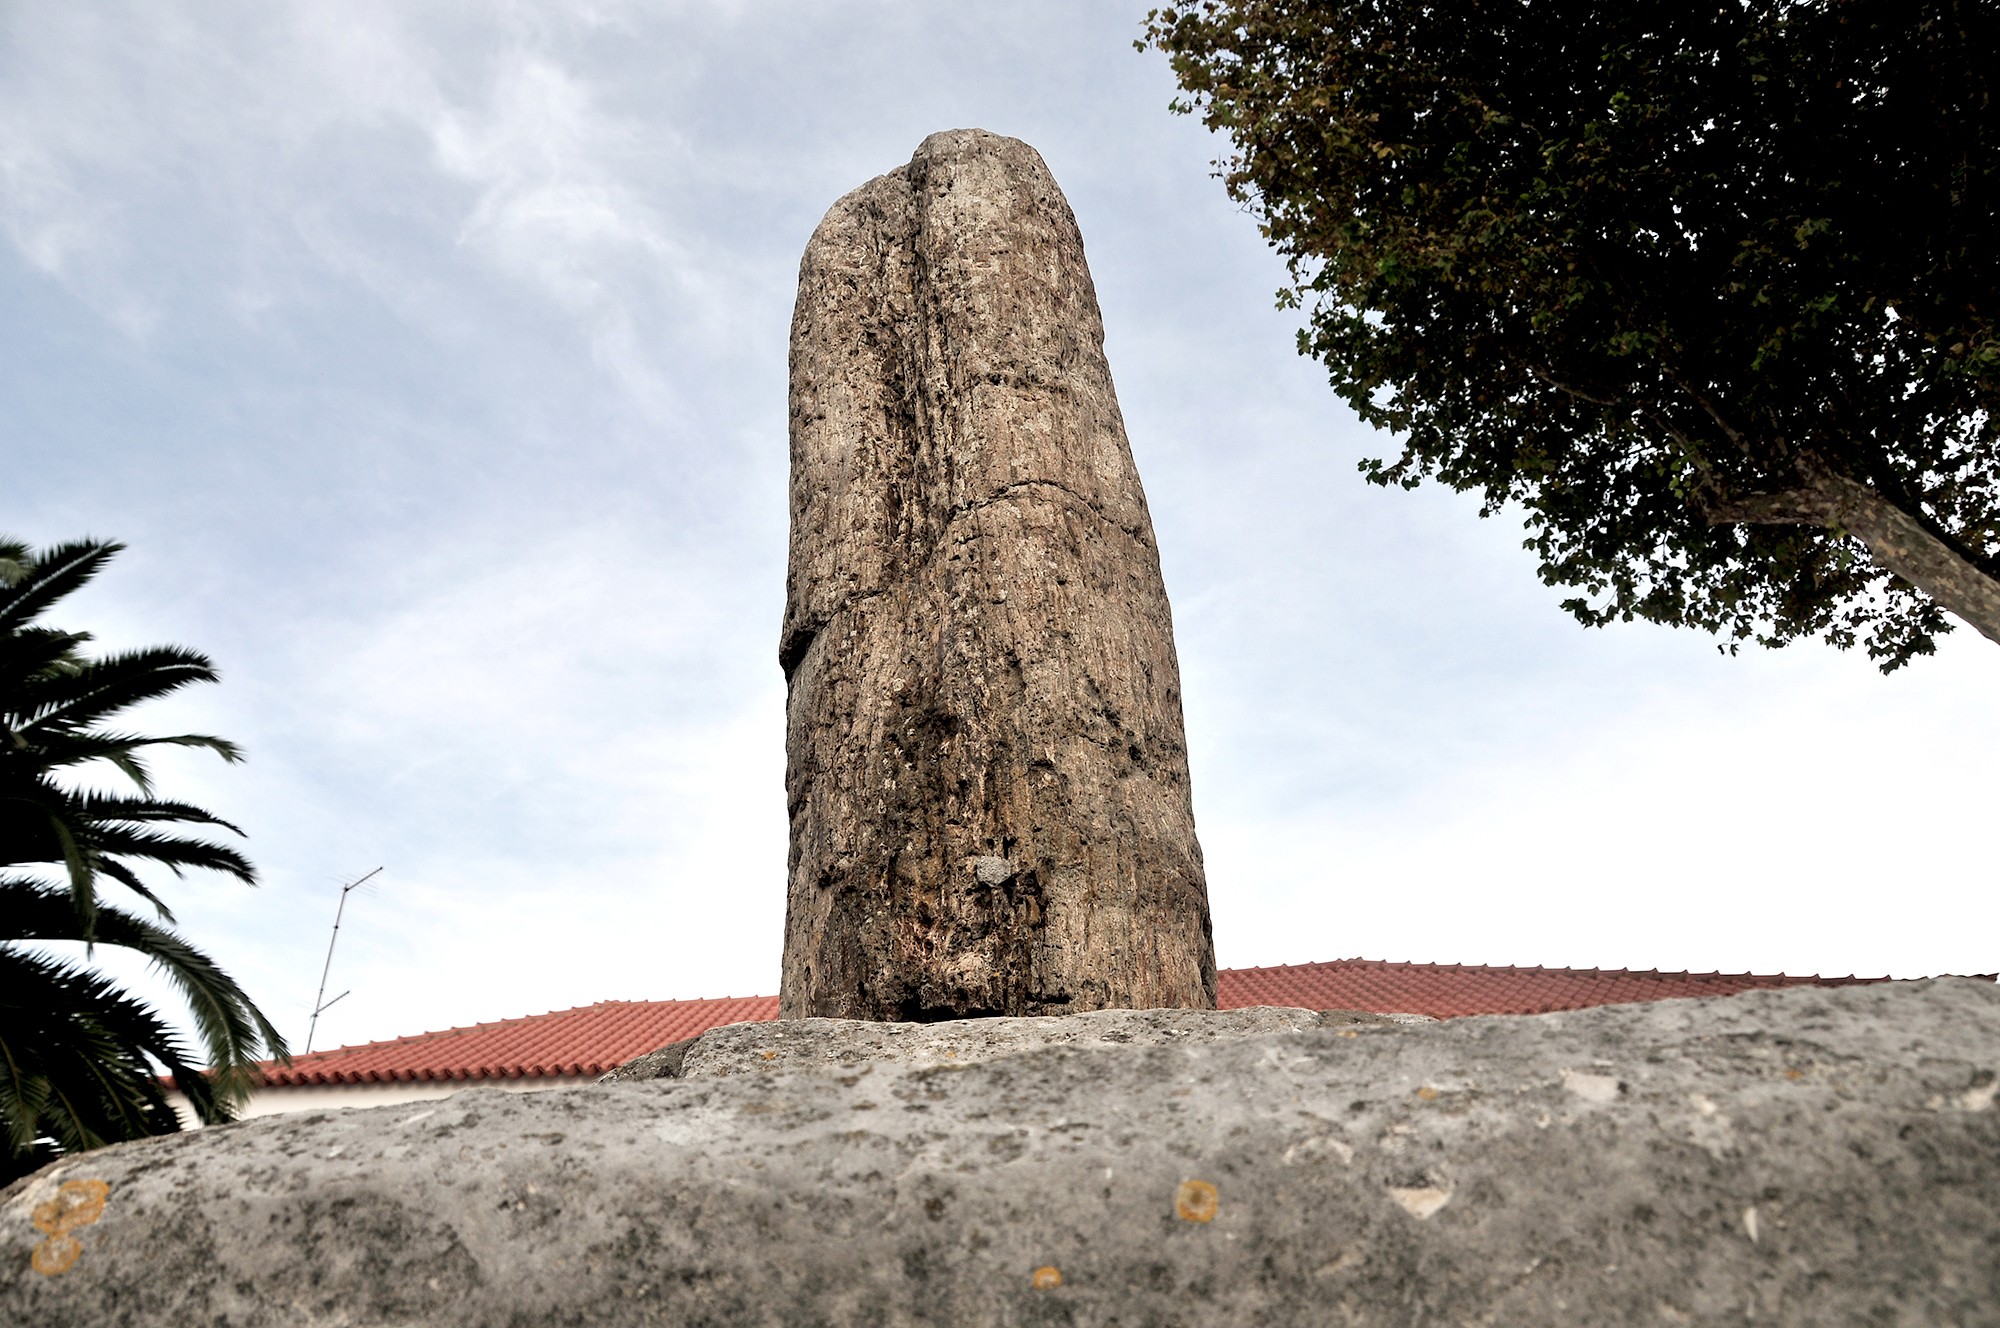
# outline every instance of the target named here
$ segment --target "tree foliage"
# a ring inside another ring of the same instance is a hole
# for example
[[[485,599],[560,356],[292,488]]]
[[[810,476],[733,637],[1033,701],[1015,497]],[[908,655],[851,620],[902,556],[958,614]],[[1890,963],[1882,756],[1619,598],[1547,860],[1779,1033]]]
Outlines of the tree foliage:
[[[155,796],[145,750],[162,745],[205,748],[236,761],[236,747],[209,735],[140,736],[106,726],[131,706],[216,677],[211,661],[189,650],[163,647],[91,658],[83,652],[90,636],[39,624],[42,613],[93,577],[122,546],[86,540],[35,553],[17,541],[0,541],[0,868],[44,864],[60,869],[60,883],[0,871],[0,1131],[6,1142],[0,1180],[30,1170],[59,1153],[180,1128],[159,1079],[164,1070],[203,1122],[228,1121],[248,1091],[259,1054],[285,1056],[284,1040],[233,979],[174,932],[98,899],[101,879],[130,888],[170,922],[173,915],[136,869],[144,865],[217,870],[253,884],[255,871],[238,850],[178,831],[183,826],[235,828],[200,808]],[[118,945],[148,957],[185,998],[209,1065],[206,1073],[156,1013],[98,973],[37,948],[51,942]],[[122,774],[137,793],[107,794],[68,782],[100,763]]]
[[[2000,641],[2000,281],[2000,108],[1993,100],[2000,7],[1966,0],[1721,0],[1604,5],[1575,0],[1212,0],[1152,11],[1146,41],[1167,53],[1185,96],[1175,104],[1233,142],[1220,173],[1290,264],[1294,284],[1279,298],[1310,308],[1301,344],[1365,420],[1401,435],[1401,455],[1363,464],[1375,482],[1413,486],[1427,477],[1524,509],[1544,580],[1576,591],[1564,606],[1587,625],[1640,618],[1776,645],[1805,635],[1864,645],[1886,671],[1933,649],[1948,608]]]

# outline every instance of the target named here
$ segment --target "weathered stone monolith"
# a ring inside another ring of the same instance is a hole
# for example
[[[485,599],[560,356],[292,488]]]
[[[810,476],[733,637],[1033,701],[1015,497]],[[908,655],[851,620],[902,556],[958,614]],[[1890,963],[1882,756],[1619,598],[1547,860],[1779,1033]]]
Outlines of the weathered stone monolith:
[[[1103,351],[1101,318],[1074,217],[1045,164],[1025,142],[964,129],[926,138],[909,163],[837,201],[813,235],[803,259],[791,341],[791,547],[781,661],[788,680],[789,892],[781,999],[783,1015],[918,1021],[1128,1007],[1213,1007],[1215,975],[1203,865],[1193,826],[1176,654],[1152,528]]]

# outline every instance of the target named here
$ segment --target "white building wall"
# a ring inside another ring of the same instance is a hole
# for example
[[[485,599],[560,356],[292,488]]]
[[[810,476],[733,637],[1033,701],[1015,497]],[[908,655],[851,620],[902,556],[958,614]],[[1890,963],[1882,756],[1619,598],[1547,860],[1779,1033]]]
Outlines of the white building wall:
[[[594,1076],[562,1076],[556,1077],[471,1080],[442,1082],[407,1082],[286,1086],[269,1086],[256,1090],[239,1113],[239,1119],[315,1110],[363,1108],[439,1100],[468,1089],[498,1089],[514,1092],[533,1092],[579,1086],[594,1082]],[[169,1091],[168,1095],[187,1130],[200,1127],[182,1095]]]

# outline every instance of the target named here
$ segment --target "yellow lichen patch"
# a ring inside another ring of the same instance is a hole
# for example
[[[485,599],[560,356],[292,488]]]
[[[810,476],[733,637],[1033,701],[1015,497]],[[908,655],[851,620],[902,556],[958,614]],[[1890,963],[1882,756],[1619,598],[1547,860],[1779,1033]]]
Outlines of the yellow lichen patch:
[[[68,1271],[79,1259],[83,1249],[81,1241],[65,1233],[46,1237],[34,1247],[31,1256],[31,1265],[34,1270],[46,1276],[52,1276]]]
[[[101,1216],[108,1197],[109,1185],[104,1180],[71,1180],[62,1184],[55,1198],[38,1205],[32,1212],[32,1223],[39,1229],[50,1234],[61,1234],[95,1223]]]
[[[1437,1089],[1426,1084],[1418,1089],[1416,1095],[1420,1100],[1427,1101],[1435,1100],[1439,1095]]]
[[[1175,1213],[1182,1220],[1198,1223],[1209,1223],[1216,1215],[1220,1204],[1216,1185],[1196,1178],[1183,1181],[1177,1189],[1175,1197]]]
[[[1045,1265],[1035,1269],[1031,1275],[1031,1285],[1038,1290],[1050,1290],[1061,1287],[1063,1279],[1060,1270],[1052,1265]]]
[[[71,1233],[77,1229],[97,1222],[103,1213],[110,1188],[106,1181],[91,1179],[64,1182],[54,1198],[34,1207],[31,1216],[32,1224],[47,1235],[32,1250],[31,1265],[37,1272],[51,1276],[68,1271],[82,1254],[82,1244]]]

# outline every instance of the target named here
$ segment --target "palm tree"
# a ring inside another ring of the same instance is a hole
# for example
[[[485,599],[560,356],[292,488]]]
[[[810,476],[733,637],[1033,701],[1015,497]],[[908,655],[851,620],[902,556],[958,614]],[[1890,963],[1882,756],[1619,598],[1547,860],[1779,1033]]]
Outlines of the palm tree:
[[[98,899],[105,878],[134,892],[171,924],[174,915],[135,870],[135,863],[217,870],[254,885],[254,867],[232,847],[178,832],[188,825],[238,829],[198,807],[157,797],[142,753],[162,745],[208,748],[231,762],[241,758],[235,745],[208,735],[141,736],[104,727],[119,711],[218,676],[207,657],[178,647],[159,647],[90,658],[82,650],[91,637],[38,624],[41,613],[95,576],[123,545],[85,540],[34,552],[19,541],[0,539],[0,869],[40,863],[61,869],[60,883],[0,871],[0,1130],[7,1144],[0,1182],[66,1152],[180,1128],[159,1076],[162,1068],[205,1124],[230,1120],[252,1085],[258,1053],[285,1059],[285,1041],[235,981],[175,932]],[[96,972],[21,943],[65,941],[126,947],[151,959],[185,997],[210,1068],[205,1074],[157,1013]],[[137,793],[119,795],[71,787],[63,779],[102,761],[124,774]]]

